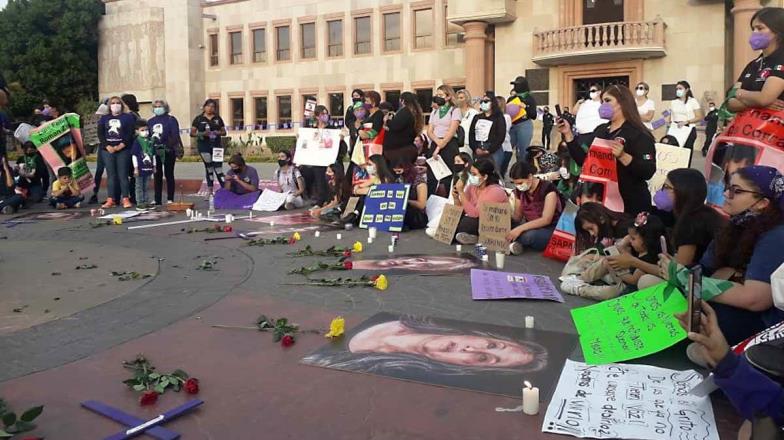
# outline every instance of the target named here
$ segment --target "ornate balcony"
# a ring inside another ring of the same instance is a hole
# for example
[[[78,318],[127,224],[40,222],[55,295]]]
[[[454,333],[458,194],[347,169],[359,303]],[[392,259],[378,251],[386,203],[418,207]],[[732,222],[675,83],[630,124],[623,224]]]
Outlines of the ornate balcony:
[[[665,32],[666,24],[658,16],[655,20],[644,22],[618,22],[579,26],[538,32],[534,32],[533,61],[539,65],[548,66],[619,61],[636,59],[662,57],[666,55],[665,40]]]

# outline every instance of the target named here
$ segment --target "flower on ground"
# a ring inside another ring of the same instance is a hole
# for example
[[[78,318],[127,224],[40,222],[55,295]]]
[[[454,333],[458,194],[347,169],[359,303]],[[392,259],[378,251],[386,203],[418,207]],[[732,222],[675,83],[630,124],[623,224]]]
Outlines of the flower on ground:
[[[295,232],[292,236],[293,239],[297,241],[301,240],[301,236],[299,232]]]
[[[363,251],[363,247],[361,242],[358,241],[354,243],[352,248],[353,252],[360,253]]]
[[[157,402],[158,397],[158,393],[152,390],[148,390],[143,393],[140,398],[139,402],[141,406],[146,406],[151,405]]]
[[[223,227],[223,232],[232,232],[233,230],[232,226],[228,226],[228,225]]]
[[[284,335],[281,339],[281,345],[284,347],[289,347],[295,344],[295,339],[293,335],[289,334],[286,335]]]
[[[346,270],[351,270],[353,267],[353,263],[350,261],[344,261],[343,264],[343,269]]]
[[[185,381],[185,382],[183,386],[184,390],[189,394],[197,394],[199,391],[199,380],[196,378],[190,378]]]
[[[347,258],[352,256],[352,252],[349,250],[344,250],[343,253],[343,257],[345,257]]]
[[[377,289],[382,291],[387,289],[388,287],[388,281],[384,274],[378,276],[375,280],[373,280],[374,285]]]
[[[336,317],[331,321],[330,326],[330,331],[324,336],[328,338],[333,338],[338,337],[344,334],[345,321],[343,317]]]

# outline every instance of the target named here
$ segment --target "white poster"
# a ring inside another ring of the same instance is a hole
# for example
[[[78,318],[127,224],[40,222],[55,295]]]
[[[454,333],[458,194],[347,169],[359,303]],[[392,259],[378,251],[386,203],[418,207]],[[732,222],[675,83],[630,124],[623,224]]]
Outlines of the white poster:
[[[102,219],[112,219],[115,217],[119,217],[123,219],[123,220],[135,217],[140,215],[147,211],[138,211],[132,210],[134,211],[124,211],[112,214],[108,214],[97,218]]]
[[[221,162],[221,164],[224,160],[224,148],[213,148],[212,151],[212,161],[215,162]]]
[[[451,175],[453,173],[440,155],[436,158],[430,158],[426,160],[427,165],[430,166],[432,172],[436,180],[439,181],[444,178]]]
[[[428,220],[427,228],[437,228],[445,205],[452,204],[450,200],[436,195],[430,195],[426,202],[426,213]]]
[[[323,166],[327,166],[333,164],[336,160],[340,144],[340,138],[341,130],[334,129],[299,128],[294,159],[294,163],[298,165]]]
[[[691,162],[692,150],[661,143],[655,143],[656,155],[656,171],[652,178],[648,181],[649,190],[652,196],[661,188],[665,181],[668,173],[674,169],[683,168],[689,168]]]
[[[702,381],[702,376],[693,370],[679,371],[643,365],[613,364],[590,366],[584,363],[567,360],[545,416],[542,431],[584,438],[611,438],[663,440],[675,439],[684,440],[719,440],[710,399],[689,394],[689,390]]]
[[[677,140],[680,147],[684,147],[689,136],[693,128],[692,126],[688,126],[678,127],[677,123],[671,123],[667,131],[667,135],[674,136]]]
[[[485,119],[481,119],[476,121],[475,128],[475,137],[477,141],[481,142],[485,142],[488,140],[490,131],[492,127],[493,122],[489,120]]]
[[[285,203],[288,193],[284,193],[268,190],[264,190],[252,207],[252,210],[273,212],[276,211]]]

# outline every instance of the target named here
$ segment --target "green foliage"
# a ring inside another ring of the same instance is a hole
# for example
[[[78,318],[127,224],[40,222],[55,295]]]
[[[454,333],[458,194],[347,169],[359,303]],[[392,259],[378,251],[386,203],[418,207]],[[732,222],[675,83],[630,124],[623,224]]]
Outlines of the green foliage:
[[[0,399],[0,422],[2,423],[0,431],[0,438],[8,438],[12,437],[16,434],[33,430],[36,426],[33,422],[43,411],[43,406],[39,406],[33,407],[27,410],[18,417],[7,405],[4,400]]]
[[[171,373],[159,373],[155,371],[155,367],[140,353],[133,361],[123,361],[123,367],[133,371],[133,377],[122,382],[134,391],[154,390],[159,394],[163,394],[169,387],[177,393],[189,377],[185,371],[178,369]]]
[[[266,140],[267,147],[274,153],[277,154],[283,151],[293,151],[295,147],[296,143],[296,136],[278,136],[276,137],[267,137]]]
[[[104,11],[102,0],[11,0],[0,13],[0,68],[8,82],[12,93],[11,110],[18,117],[31,115],[34,106],[46,98],[66,109],[72,109],[84,98],[97,99],[98,71],[98,23]]]

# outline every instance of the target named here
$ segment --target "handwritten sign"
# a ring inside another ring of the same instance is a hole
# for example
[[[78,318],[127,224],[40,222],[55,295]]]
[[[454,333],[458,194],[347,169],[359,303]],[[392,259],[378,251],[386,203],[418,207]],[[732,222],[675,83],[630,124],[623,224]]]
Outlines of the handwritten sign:
[[[451,244],[463,212],[463,208],[450,204],[445,204],[435,233],[433,237],[436,241],[449,245]]]
[[[685,168],[690,168],[693,150],[660,143],[655,143],[656,155],[656,172],[652,178],[648,181],[649,190],[653,196],[662,186],[666,179],[667,174],[674,169]]]
[[[661,351],[686,338],[686,332],[681,328],[673,314],[684,312],[687,308],[686,298],[676,293],[664,299],[664,291],[667,284],[662,283],[655,286],[627,295],[590,306],[574,309],[571,312],[580,340],[586,362],[591,365],[598,365],[638,358]]]
[[[403,227],[410,188],[409,184],[379,184],[381,185],[372,185],[366,197],[360,224],[360,228],[376,227],[378,230],[390,232],[401,232]]]
[[[479,242],[487,247],[488,251],[499,252],[508,252],[509,243],[505,236],[510,232],[511,226],[511,206],[507,203],[483,203],[480,208]]]
[[[266,190],[261,193],[256,202],[252,205],[252,210],[259,211],[266,211],[271,212],[276,211],[285,203],[288,193],[282,193],[270,190]]]
[[[689,136],[690,136],[694,127],[686,125],[680,128],[676,122],[672,122],[668,128],[667,135],[672,136],[677,140],[679,148],[685,146]]]
[[[693,370],[679,371],[644,365],[613,364],[600,366],[591,366],[567,359],[555,392],[544,417],[542,432],[576,436],[580,438],[666,440],[672,439],[689,440],[719,440],[710,398],[689,395],[689,390],[702,380],[702,376]]]
[[[329,166],[335,162],[339,151],[341,131],[336,129],[299,128],[294,158],[294,163],[298,165],[323,166]]]
[[[350,197],[342,214],[341,215],[340,219],[346,218],[349,214],[353,213],[356,209],[360,199],[359,197]]]
[[[447,165],[442,157],[440,155],[436,158],[430,158],[426,160],[427,165],[430,167],[436,180],[440,181],[442,179],[453,174]]]
[[[546,257],[566,262],[573,255],[576,235],[575,220],[579,207],[570,200],[568,200],[560,217],[553,234],[543,254]]]
[[[609,209],[618,212],[624,212],[624,204],[620,194],[618,183],[617,170],[617,163],[610,144],[607,140],[596,138],[589,149],[583,165],[580,177],[578,182],[592,183],[602,185],[604,190],[603,191],[602,204]]]
[[[517,273],[510,273],[478,269],[471,269],[471,276],[472,298],[476,300],[515,299],[537,299],[564,302],[563,298],[548,276]]]

